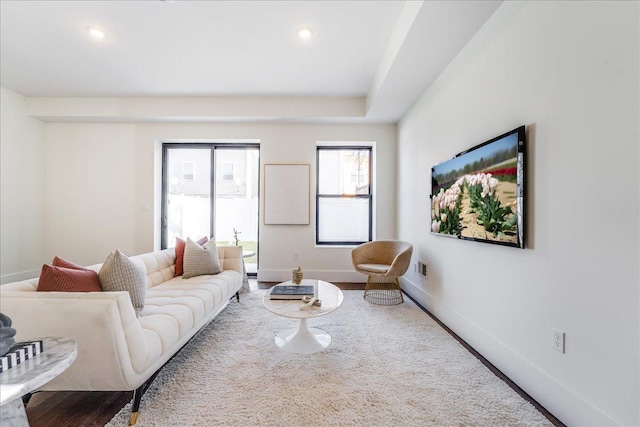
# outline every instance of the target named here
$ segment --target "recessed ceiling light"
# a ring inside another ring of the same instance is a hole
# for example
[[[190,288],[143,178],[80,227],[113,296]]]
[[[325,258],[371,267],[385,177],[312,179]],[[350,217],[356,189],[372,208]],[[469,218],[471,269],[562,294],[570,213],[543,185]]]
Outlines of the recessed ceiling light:
[[[88,27],[87,30],[87,32],[95,38],[102,39],[103,39],[106,37],[106,33],[103,31],[97,28],[93,27]]]
[[[298,31],[298,34],[301,39],[305,40],[309,39],[312,35],[312,34],[311,30],[307,28],[303,28]]]

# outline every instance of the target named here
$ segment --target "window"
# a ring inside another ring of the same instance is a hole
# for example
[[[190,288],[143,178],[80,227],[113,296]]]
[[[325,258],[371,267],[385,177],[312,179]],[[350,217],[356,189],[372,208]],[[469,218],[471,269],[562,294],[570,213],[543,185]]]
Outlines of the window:
[[[228,181],[233,181],[234,179],[234,165],[235,164],[226,162],[222,164],[222,176],[223,180]]]
[[[371,178],[372,147],[330,146],[317,146],[316,235],[316,245],[355,245],[372,240],[372,201]]]
[[[183,162],[182,163],[182,179],[185,181],[192,181],[194,180],[195,172],[195,162],[189,161],[185,161]]]

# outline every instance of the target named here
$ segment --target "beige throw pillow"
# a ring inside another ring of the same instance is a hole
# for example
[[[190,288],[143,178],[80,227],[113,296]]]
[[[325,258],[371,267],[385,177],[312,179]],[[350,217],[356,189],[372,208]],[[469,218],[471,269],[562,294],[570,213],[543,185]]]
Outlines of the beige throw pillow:
[[[98,277],[103,291],[128,291],[137,317],[143,309],[146,295],[146,278],[145,271],[118,250],[108,256],[98,273]]]
[[[220,273],[222,270],[220,264],[217,247],[213,239],[209,240],[203,247],[189,238],[187,238],[185,248],[183,268],[183,279],[201,275],[212,275]]]

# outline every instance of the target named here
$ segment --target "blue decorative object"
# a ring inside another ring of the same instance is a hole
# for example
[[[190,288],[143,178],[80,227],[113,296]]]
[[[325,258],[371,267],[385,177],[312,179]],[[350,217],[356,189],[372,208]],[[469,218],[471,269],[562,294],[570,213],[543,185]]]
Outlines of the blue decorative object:
[[[9,350],[15,342],[14,335],[15,337],[16,331],[14,328],[10,328],[12,323],[10,318],[4,314],[0,313],[0,356],[4,356]]]

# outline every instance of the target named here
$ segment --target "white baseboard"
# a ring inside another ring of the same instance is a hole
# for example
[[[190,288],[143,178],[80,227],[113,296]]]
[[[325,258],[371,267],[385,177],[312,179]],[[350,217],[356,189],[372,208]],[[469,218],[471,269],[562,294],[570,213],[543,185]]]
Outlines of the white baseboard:
[[[7,274],[7,275],[0,276],[0,285],[26,280],[39,277],[41,271],[39,270],[33,270],[16,273]]]
[[[418,285],[404,278],[400,278],[402,289],[442,322],[546,409],[566,425],[613,426],[621,424],[612,419],[600,410],[560,383],[545,372],[499,341],[465,317],[443,304]]]
[[[330,282],[361,283],[366,283],[366,276],[357,272],[348,270],[344,271],[337,271],[333,270],[329,271],[321,270],[303,270],[304,278],[322,280]],[[257,280],[265,282],[283,282],[291,279],[291,270],[268,270],[260,269],[257,274]]]

